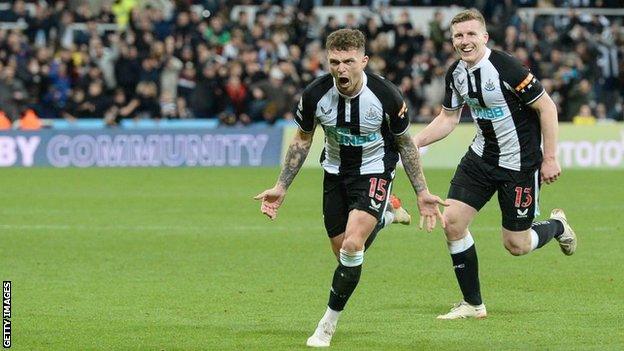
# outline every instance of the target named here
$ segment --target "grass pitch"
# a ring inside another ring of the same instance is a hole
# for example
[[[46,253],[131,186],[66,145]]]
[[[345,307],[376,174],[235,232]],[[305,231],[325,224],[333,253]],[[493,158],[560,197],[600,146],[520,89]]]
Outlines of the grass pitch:
[[[304,168],[298,176],[276,221],[272,222],[261,216],[252,196],[274,183],[278,169],[4,169],[0,199],[0,278],[13,282],[13,350],[284,350],[305,349],[304,343],[324,311],[335,263],[323,229],[321,214],[321,170]],[[495,199],[488,204],[471,227],[478,247],[482,290],[489,314],[487,320],[437,321],[434,317],[461,299],[441,230],[428,234],[414,227],[394,226],[381,232],[372,249],[367,252],[361,282],[342,316],[331,348],[335,350],[624,350],[624,296],[623,251],[624,171],[566,171],[560,182],[544,188],[541,194],[542,219],[556,205],[564,208],[580,239],[578,251],[572,258],[563,256],[555,242],[527,256],[511,257],[502,246],[499,233],[500,219]],[[445,196],[452,170],[426,170],[432,192]],[[415,199],[401,170],[394,187],[408,209],[415,213]]]

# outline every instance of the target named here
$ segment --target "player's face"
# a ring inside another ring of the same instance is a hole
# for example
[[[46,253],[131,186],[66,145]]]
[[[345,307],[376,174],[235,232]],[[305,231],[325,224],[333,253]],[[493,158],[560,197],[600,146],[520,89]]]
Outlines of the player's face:
[[[353,95],[358,92],[362,85],[362,73],[368,62],[368,57],[361,51],[354,49],[349,51],[333,50],[328,50],[328,58],[330,71],[333,77],[337,87],[340,92],[345,95]]]
[[[477,63],[485,54],[485,46],[489,38],[489,36],[484,27],[478,20],[470,20],[463,22],[457,23],[452,26],[452,39],[453,45],[457,53],[460,55],[461,59],[467,63],[469,67]]]

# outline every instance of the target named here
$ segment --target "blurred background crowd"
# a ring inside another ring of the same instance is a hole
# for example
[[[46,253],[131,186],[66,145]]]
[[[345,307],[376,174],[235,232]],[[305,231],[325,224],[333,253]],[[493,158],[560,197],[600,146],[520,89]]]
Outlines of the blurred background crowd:
[[[83,118],[103,118],[109,126],[118,125],[121,120],[142,118],[165,119],[212,118],[224,125],[246,125],[256,122],[272,124],[279,120],[292,118],[292,111],[304,86],[326,72],[323,42],[329,32],[342,27],[360,28],[368,38],[369,70],[387,77],[400,87],[409,105],[410,119],[414,122],[428,122],[437,114],[443,98],[445,69],[456,59],[449,38],[448,18],[440,11],[418,23],[411,20],[407,12],[391,12],[390,7],[412,5],[413,1],[322,1],[318,0],[248,1],[205,0],[201,1],[133,0],[67,1],[16,1],[0,2],[0,108],[10,120],[18,119],[28,108],[42,118],[63,118],[70,121]],[[624,15],[597,15],[578,10],[583,7],[622,9],[624,4],[622,0],[532,1],[512,0],[498,1],[460,1],[463,6],[479,8],[487,18],[491,47],[505,50],[522,60],[539,78],[558,106],[560,120],[582,123],[608,122],[623,119],[624,83]],[[366,17],[353,13],[341,18],[330,16],[321,21],[315,13],[314,8],[328,5],[367,6]],[[518,15],[518,7],[577,7],[563,15],[538,16],[530,23]],[[420,6],[447,6],[458,1],[417,1]],[[252,12],[235,5],[257,5]]]

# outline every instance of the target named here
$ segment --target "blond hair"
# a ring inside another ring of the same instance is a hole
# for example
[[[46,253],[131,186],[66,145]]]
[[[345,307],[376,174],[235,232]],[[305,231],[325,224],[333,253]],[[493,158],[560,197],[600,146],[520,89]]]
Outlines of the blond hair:
[[[333,32],[327,37],[325,46],[327,50],[335,50],[342,51],[357,50],[363,53],[365,49],[366,40],[364,34],[360,30],[354,29],[341,29]]]
[[[455,15],[451,21],[451,26],[455,25],[455,24],[472,20],[475,20],[481,23],[484,29],[486,30],[486,25],[485,20],[483,16],[477,9],[472,8],[468,9],[462,11]]]

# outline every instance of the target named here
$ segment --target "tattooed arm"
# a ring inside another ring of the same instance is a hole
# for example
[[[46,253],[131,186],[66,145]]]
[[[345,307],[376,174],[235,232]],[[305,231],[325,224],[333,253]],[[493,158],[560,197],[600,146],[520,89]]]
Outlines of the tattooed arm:
[[[424,223],[426,223],[426,228],[428,232],[432,231],[436,225],[436,220],[440,219],[442,227],[445,227],[445,221],[439,209],[438,205],[449,206],[437,196],[429,193],[426,182],[421,163],[420,154],[418,148],[414,143],[408,132],[397,137],[397,143],[402,162],[407,175],[418,198],[418,204],[420,215],[420,228],[422,229]]]
[[[291,142],[286,154],[283,167],[279,176],[276,186],[280,186],[285,190],[287,190],[302,166],[309,152],[312,143],[313,133],[306,133],[298,129],[295,136]]]
[[[400,156],[406,172],[414,190],[417,194],[424,190],[427,190],[427,186],[421,164],[419,149],[413,142],[408,132],[396,137]]]
[[[276,218],[278,209],[283,202],[286,195],[287,190],[302,166],[309,152],[313,138],[313,133],[306,133],[299,129],[290,144],[285,157],[284,163],[277,182],[273,188],[268,189],[253,198],[262,201],[261,206],[261,212],[268,216],[272,220]]]

